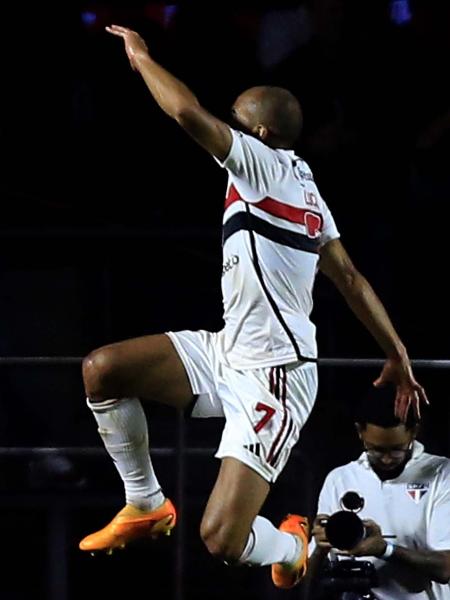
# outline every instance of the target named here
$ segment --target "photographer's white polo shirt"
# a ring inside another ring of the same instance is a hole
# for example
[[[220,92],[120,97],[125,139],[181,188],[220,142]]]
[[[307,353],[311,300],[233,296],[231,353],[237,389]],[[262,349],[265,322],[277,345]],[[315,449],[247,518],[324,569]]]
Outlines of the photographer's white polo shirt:
[[[399,477],[392,480],[381,481],[371,467],[364,452],[358,460],[332,470],[327,477],[320,494],[317,513],[331,514],[342,509],[340,502],[343,495],[349,491],[354,491],[364,498],[365,502],[364,508],[357,514],[362,519],[372,519],[380,526],[383,534],[397,536],[390,540],[395,544],[413,550],[450,550],[450,459],[425,453],[423,445],[416,441],[414,445],[412,457]],[[442,585],[431,581],[413,568],[371,557],[360,557],[374,563],[379,579],[379,587],[372,589],[378,600],[450,600],[450,584]],[[315,545],[314,538],[310,545],[310,554],[314,549]]]

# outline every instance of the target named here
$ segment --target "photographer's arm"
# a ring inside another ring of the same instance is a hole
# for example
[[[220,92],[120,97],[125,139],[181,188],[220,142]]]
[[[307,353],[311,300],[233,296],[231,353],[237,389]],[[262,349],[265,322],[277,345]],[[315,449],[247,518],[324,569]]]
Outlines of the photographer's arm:
[[[389,560],[391,562],[406,565],[412,569],[420,571],[432,580],[442,584],[448,584],[450,581],[450,550],[431,551],[419,550],[412,550],[399,546],[395,546],[394,551]]]
[[[314,592],[320,575],[328,559],[328,557],[331,547],[327,540],[324,527],[321,525],[321,521],[328,518],[328,515],[322,514],[318,514],[315,519],[312,534],[314,536],[315,546],[313,553],[309,556],[307,573],[302,581],[302,585],[305,590],[305,598],[313,597],[312,592]]]
[[[414,550],[395,545],[393,552],[386,560],[390,562],[401,564],[417,571],[419,571],[432,580],[442,584],[447,584],[450,580],[450,550],[441,550],[437,551],[425,550]],[[383,537],[379,526],[373,520],[363,520],[368,535],[356,547],[347,553],[341,552],[356,557],[367,556],[373,556],[382,559],[387,547],[387,543]]]
[[[305,598],[315,598],[318,583],[322,572],[328,560],[328,551],[326,552],[316,547],[315,549],[309,558],[307,572],[302,581],[302,587],[305,591]]]

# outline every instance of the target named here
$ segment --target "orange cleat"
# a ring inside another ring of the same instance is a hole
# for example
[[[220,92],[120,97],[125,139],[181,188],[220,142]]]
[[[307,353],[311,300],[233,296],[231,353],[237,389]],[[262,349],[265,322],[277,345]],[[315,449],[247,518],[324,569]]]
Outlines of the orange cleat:
[[[307,518],[299,515],[292,514],[288,514],[279,526],[280,531],[292,534],[299,538],[302,545],[302,549],[299,557],[294,564],[278,563],[272,565],[272,580],[276,587],[283,589],[289,589],[295,586],[304,576],[307,570],[309,531],[309,524]]]
[[[81,550],[93,553],[104,552],[111,555],[114,549],[122,549],[130,543],[139,540],[150,538],[154,539],[161,535],[169,535],[176,523],[176,511],[171,501],[167,498],[162,505],[153,511],[145,512],[131,505],[126,505],[114,518],[111,522],[102,529],[85,537],[78,546]]]

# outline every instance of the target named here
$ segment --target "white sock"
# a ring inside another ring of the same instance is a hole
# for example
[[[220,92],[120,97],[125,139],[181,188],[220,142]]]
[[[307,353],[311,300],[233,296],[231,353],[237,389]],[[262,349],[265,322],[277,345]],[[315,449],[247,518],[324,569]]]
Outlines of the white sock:
[[[151,510],[161,505],[165,498],[154,472],[148,448],[148,433],[146,417],[139,399],[134,398],[117,400],[107,400],[99,403],[87,400],[87,404],[93,413],[98,425],[98,430],[106,449],[113,460],[125,487],[126,503],[134,506],[143,510]]]
[[[253,523],[246,546],[239,560],[239,563],[254,566],[263,566],[270,565],[274,563],[295,563],[299,556],[302,549],[302,542],[298,537],[291,534],[279,531],[270,521],[263,517],[257,516]]]

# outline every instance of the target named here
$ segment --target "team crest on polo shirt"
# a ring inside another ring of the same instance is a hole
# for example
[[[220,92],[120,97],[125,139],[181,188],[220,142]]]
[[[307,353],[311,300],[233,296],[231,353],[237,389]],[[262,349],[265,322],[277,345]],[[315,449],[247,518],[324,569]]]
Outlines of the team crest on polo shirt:
[[[408,486],[406,491],[409,496],[417,505],[423,497],[427,492],[429,487],[429,483],[411,483],[406,485]]]

